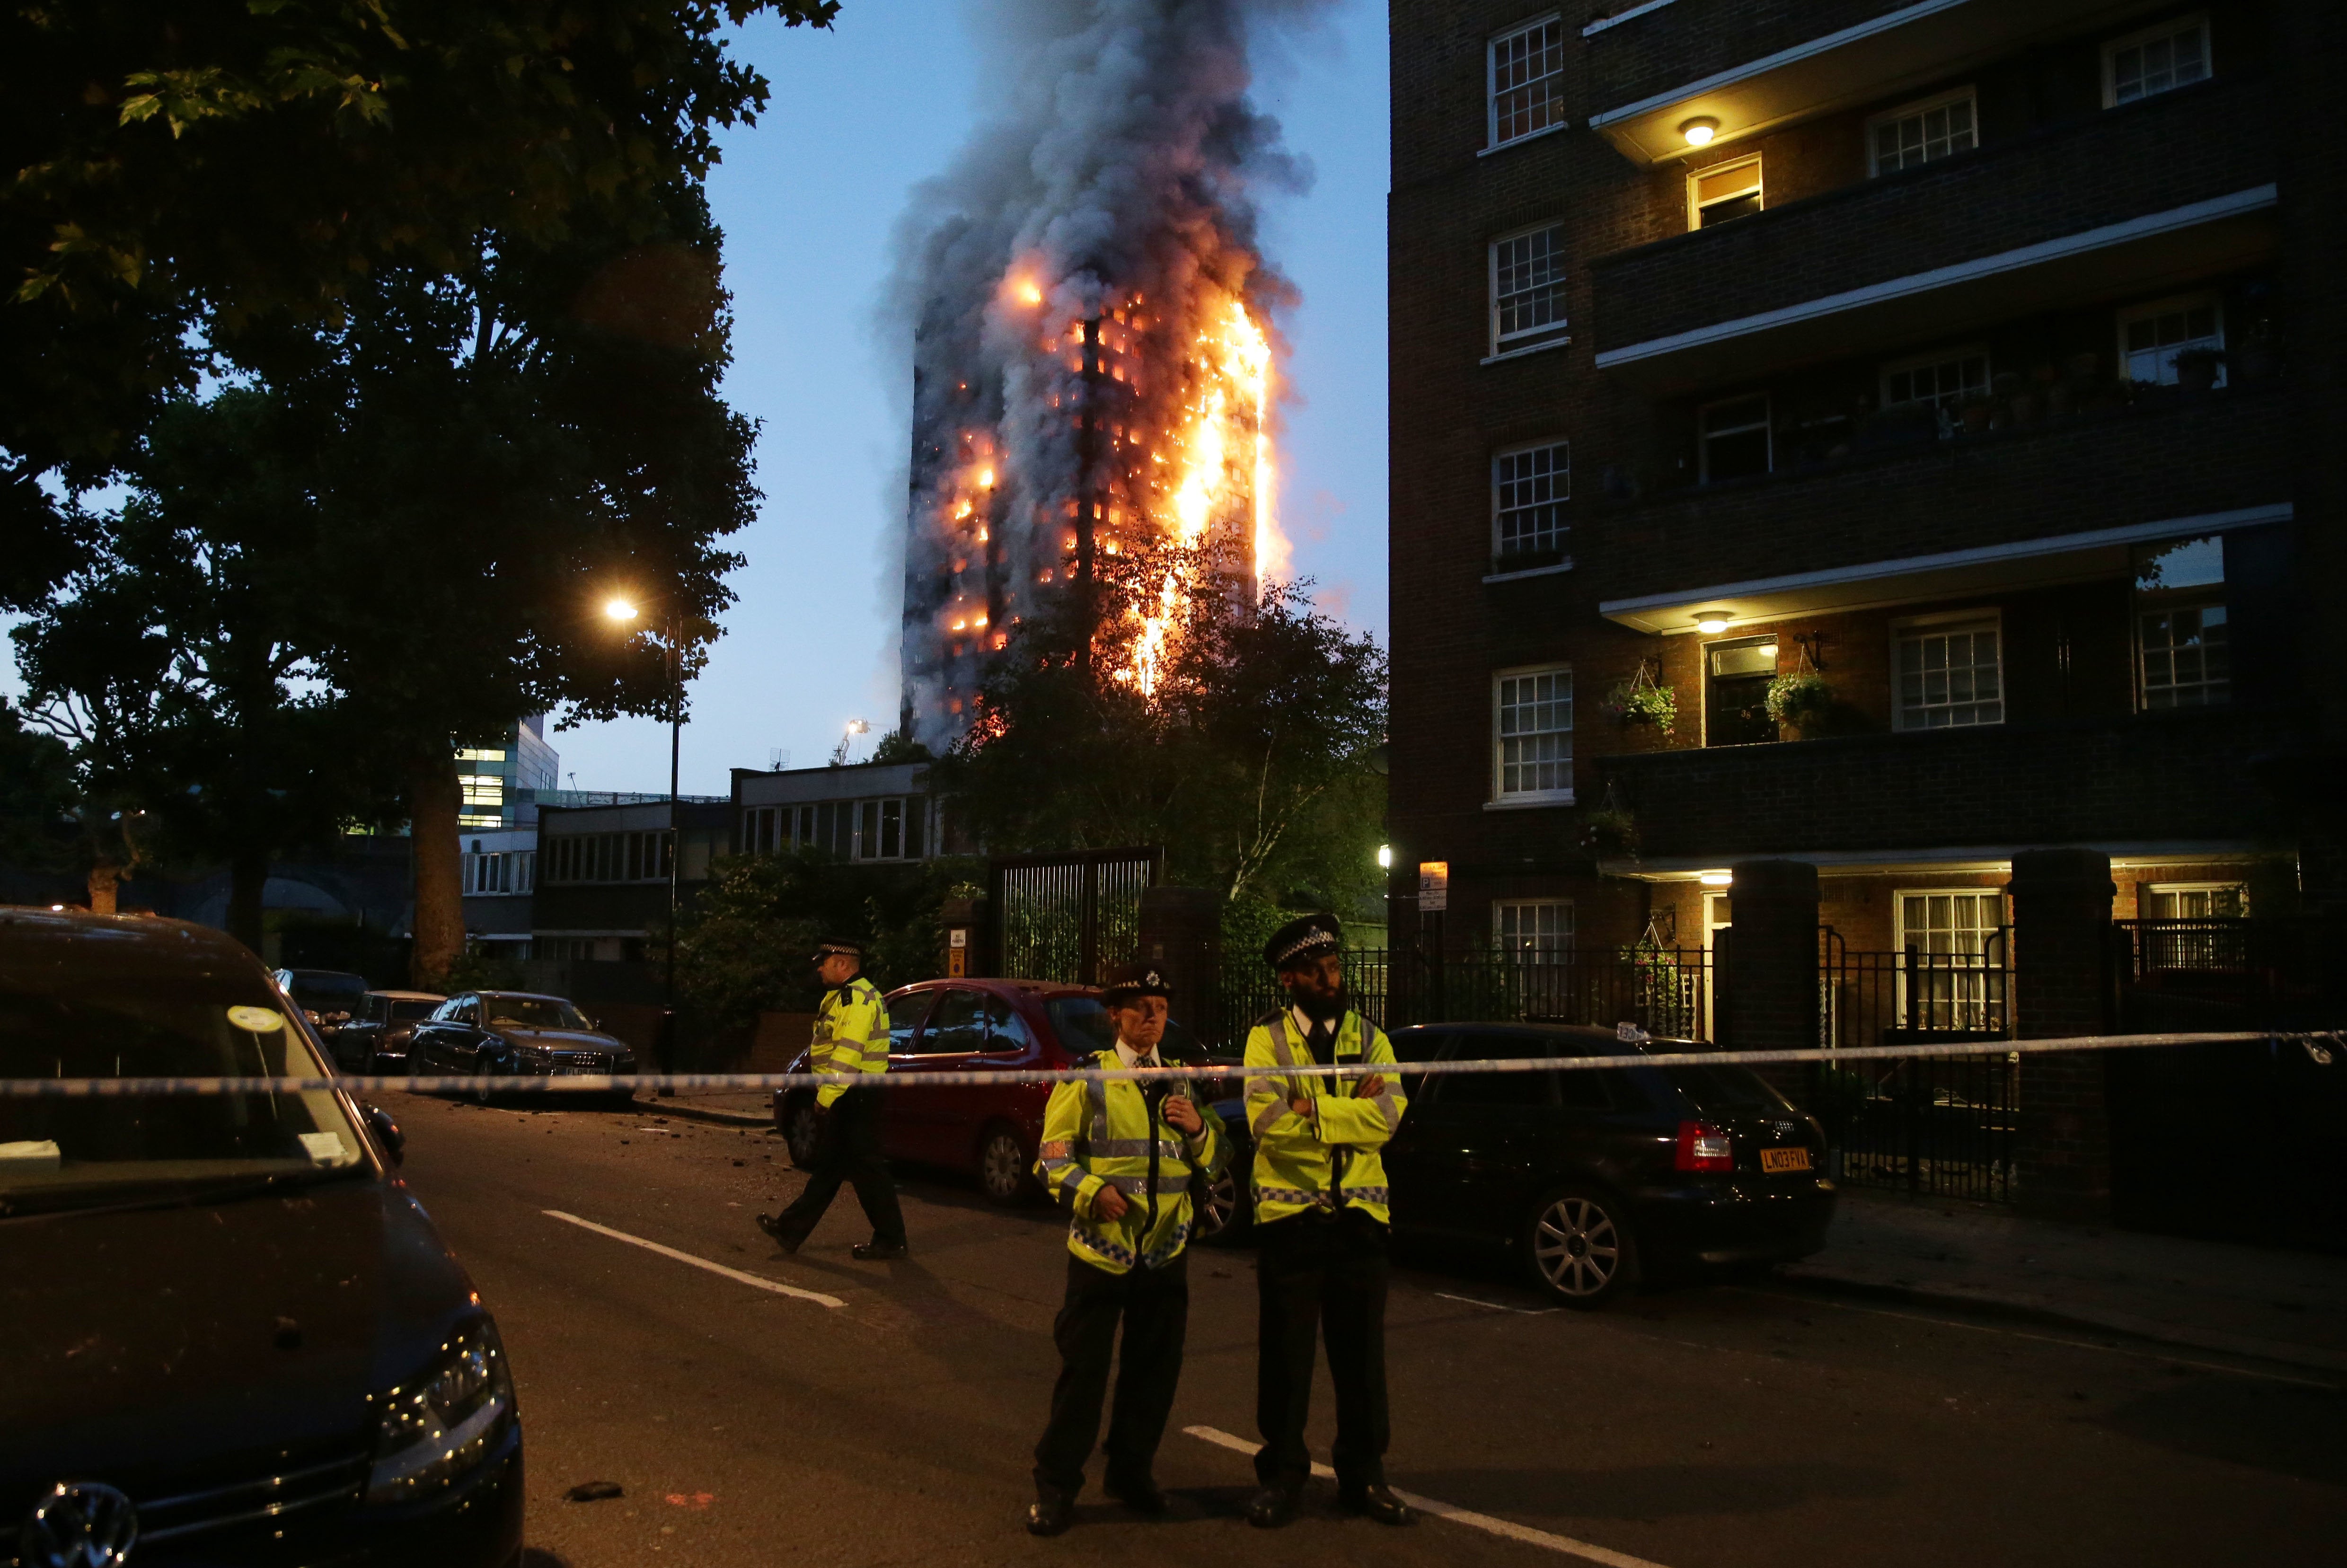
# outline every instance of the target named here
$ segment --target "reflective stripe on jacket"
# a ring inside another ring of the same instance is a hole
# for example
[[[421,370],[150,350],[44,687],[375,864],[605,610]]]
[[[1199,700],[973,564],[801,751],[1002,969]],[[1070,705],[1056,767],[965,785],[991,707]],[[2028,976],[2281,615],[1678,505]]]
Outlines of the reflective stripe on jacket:
[[[1056,1199],[1066,1199],[1071,1209],[1068,1246],[1076,1256],[1110,1273],[1124,1273],[1136,1265],[1161,1267],[1181,1254],[1190,1236],[1193,1225],[1192,1173],[1208,1180],[1226,1167],[1230,1150],[1217,1114],[1201,1105],[1201,1133],[1186,1136],[1163,1119],[1162,1100],[1153,1111],[1138,1081],[1068,1081],[1056,1084],[1048,1104],[1035,1173]],[[1111,1220],[1095,1213],[1096,1195],[1113,1184],[1129,1204],[1122,1218]],[[1084,1066],[1117,1070],[1123,1062],[1112,1049],[1090,1059]],[[1174,1080],[1174,1092],[1192,1092],[1185,1081]]]
[[[1360,1095],[1363,1080],[1313,1076],[1250,1076],[1245,1102],[1255,1148],[1253,1176],[1255,1220],[1266,1224],[1314,1209],[1359,1208],[1381,1224],[1390,1223],[1388,1188],[1379,1152],[1398,1126],[1407,1107],[1390,1044],[1384,1033],[1359,1014],[1348,1010],[1335,1031],[1333,1061],[1383,1067],[1384,1085],[1375,1096]],[[1312,1053],[1285,1009],[1267,1016],[1249,1032],[1245,1056],[1247,1067],[1311,1065]],[[1291,1101],[1309,1096],[1316,1114],[1308,1119],[1294,1112]]]
[[[813,1071],[886,1073],[891,1027],[885,1000],[871,981],[859,976],[826,993],[821,1003],[814,1029],[810,1065]],[[816,1103],[828,1108],[846,1091],[845,1085],[825,1085],[817,1090]]]

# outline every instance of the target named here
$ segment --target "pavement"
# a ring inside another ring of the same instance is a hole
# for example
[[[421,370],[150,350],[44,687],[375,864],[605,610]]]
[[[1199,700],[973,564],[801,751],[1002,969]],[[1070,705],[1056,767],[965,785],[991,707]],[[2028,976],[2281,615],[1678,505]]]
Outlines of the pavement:
[[[1112,1568],[1187,1568],[1203,1558],[1285,1565],[1608,1563],[1613,1568],[2193,1568],[2322,1560],[2347,1532],[2347,1378],[2300,1364],[1881,1296],[1799,1278],[1651,1292],[1600,1314],[1555,1311],[1504,1261],[1400,1254],[1387,1317],[1394,1410],[1391,1480],[1433,1507],[1418,1529],[1394,1531],[1339,1515],[1325,1481],[1287,1531],[1248,1529],[1255,1328],[1251,1253],[1216,1246],[1193,1255],[1188,1353],[1174,1415],[1155,1467],[1174,1504],[1164,1520],[1137,1519],[1088,1490],[1068,1535],[1036,1542],[1018,1527],[1056,1363],[1051,1335],[1067,1264],[1061,1225],[1050,1209],[989,1206],[964,1177],[900,1171],[913,1255],[897,1264],[856,1264],[846,1250],[866,1230],[846,1194],[800,1253],[785,1256],[750,1225],[804,1183],[766,1128],[684,1118],[649,1100],[627,1111],[495,1107],[387,1095],[408,1139],[404,1173],[499,1320],[518,1385],[528,1452],[529,1568],[633,1568],[663,1561],[858,1565],[1063,1562]],[[1852,1204],[1853,1235],[1895,1235],[1900,1216],[1873,1201]],[[1325,1459],[1332,1426],[1324,1376],[1308,1439]],[[1885,1239],[1860,1250],[1901,1279]],[[603,1501],[568,1501],[590,1481],[617,1486]]]

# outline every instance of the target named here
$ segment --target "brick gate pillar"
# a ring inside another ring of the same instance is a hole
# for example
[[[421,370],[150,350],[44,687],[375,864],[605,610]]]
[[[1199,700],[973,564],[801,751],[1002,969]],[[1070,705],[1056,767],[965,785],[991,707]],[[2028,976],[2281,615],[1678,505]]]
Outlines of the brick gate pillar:
[[[1170,1018],[1192,1030],[1210,1050],[1219,1044],[1210,1035],[1219,1013],[1221,900],[1212,890],[1159,885],[1143,891],[1138,919],[1138,956],[1142,962],[1161,966],[1172,991]]]
[[[2015,1035],[2022,1039],[2049,1039],[2106,1032],[2110,1027],[2111,906],[2115,891],[2106,854],[2065,848],[2023,852],[2014,856],[2010,890],[2014,914]],[[2105,1053],[2024,1055],[2020,1064],[2018,1146],[2015,1152],[2014,1191],[2022,1206],[2054,1216],[2107,1221],[2112,1193]]]
[[[1717,1000],[1722,1046],[1733,1050],[1793,1050],[1815,1047],[1819,1041],[1819,877],[1815,866],[1789,860],[1755,860],[1734,865],[1729,893],[1732,922]]]

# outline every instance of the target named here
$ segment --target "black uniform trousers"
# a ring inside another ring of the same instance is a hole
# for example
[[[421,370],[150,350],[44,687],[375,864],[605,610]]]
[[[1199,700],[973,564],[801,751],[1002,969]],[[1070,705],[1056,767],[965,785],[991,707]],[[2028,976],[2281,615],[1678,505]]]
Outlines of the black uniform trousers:
[[[1037,1487],[1073,1498],[1083,1483],[1083,1468],[1098,1438],[1120,1317],[1124,1330],[1106,1450],[1109,1478],[1147,1479],[1174,1403],[1185,1340],[1188,1297],[1185,1251],[1161,1266],[1113,1274],[1071,1255],[1065,1296],[1053,1332],[1063,1362],[1052,1393],[1049,1422],[1035,1450]]]
[[[1316,1331],[1324,1327],[1336,1399],[1337,1432],[1331,1458],[1341,1489],[1382,1485],[1389,1430],[1383,1329],[1389,1268],[1385,1228],[1356,1209],[1338,1214],[1309,1213],[1256,1226],[1260,1315],[1257,1425],[1266,1444],[1255,1458],[1258,1478],[1264,1485],[1300,1486],[1309,1475],[1310,1457],[1304,1439],[1316,1358]]]
[[[880,1091],[850,1087],[824,1115],[809,1181],[802,1194],[777,1217],[780,1229],[802,1241],[814,1230],[844,1183],[852,1184],[877,1243],[902,1246],[907,1239],[900,1204],[881,1151],[879,1138]]]

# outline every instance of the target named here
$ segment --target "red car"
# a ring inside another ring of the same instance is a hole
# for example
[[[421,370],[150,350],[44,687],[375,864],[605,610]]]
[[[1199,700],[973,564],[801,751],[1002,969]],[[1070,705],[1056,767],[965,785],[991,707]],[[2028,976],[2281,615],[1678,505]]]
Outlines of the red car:
[[[975,1174],[988,1197],[1004,1204],[1025,1201],[1039,1190],[1031,1175],[1051,1084],[1021,1080],[1020,1073],[1079,1066],[1113,1041],[1112,1027],[1096,989],[1018,979],[926,980],[887,994],[891,1037],[888,1074],[899,1081],[883,1089],[882,1146],[890,1160]],[[807,1166],[814,1153],[814,1090],[777,1090],[774,1098],[774,1118],[796,1163]],[[1245,1149],[1245,1113],[1235,1081],[1203,1096]],[[1226,1176],[1214,1194],[1203,1232],[1227,1227],[1243,1200],[1244,1184]],[[924,1071],[999,1071],[1000,1085],[924,1088],[917,1086]],[[1185,1030],[1170,1023],[1163,1049],[1171,1059],[1202,1063],[1207,1059]],[[787,1069],[794,1072],[810,1071],[804,1052]]]

